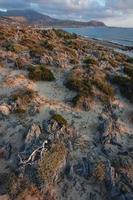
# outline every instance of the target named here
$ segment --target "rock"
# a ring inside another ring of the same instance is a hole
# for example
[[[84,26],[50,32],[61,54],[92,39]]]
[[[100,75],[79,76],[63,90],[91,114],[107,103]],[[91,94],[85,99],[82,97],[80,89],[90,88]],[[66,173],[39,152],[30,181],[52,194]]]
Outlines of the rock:
[[[29,144],[38,139],[41,134],[41,130],[39,125],[34,123],[33,123],[27,134],[25,141],[26,144]]]
[[[74,170],[74,172],[78,175],[82,177],[88,178],[91,172],[91,169],[89,161],[88,162],[87,158],[83,157],[81,161],[76,165],[73,166]]]
[[[109,120],[107,118],[103,118],[101,115],[99,118],[100,119],[100,123],[98,129],[100,136],[99,135],[100,139],[100,141],[103,145],[104,144],[110,141],[110,136],[109,132],[110,124]]]
[[[0,105],[0,113],[4,115],[4,116],[8,116],[10,113],[11,108],[8,104],[4,103]]]
[[[98,200],[97,195],[98,194],[94,193],[91,192],[89,196],[89,200]]]
[[[106,175],[105,184],[107,190],[109,194],[112,199],[120,195],[120,191],[119,190],[116,186],[115,181],[115,169],[111,166],[110,161],[107,161],[105,164],[106,171]]]
[[[7,143],[0,146],[0,158],[8,160],[10,158],[11,154],[12,147],[10,143]]]
[[[125,194],[125,199],[128,200],[133,200],[133,194]]]

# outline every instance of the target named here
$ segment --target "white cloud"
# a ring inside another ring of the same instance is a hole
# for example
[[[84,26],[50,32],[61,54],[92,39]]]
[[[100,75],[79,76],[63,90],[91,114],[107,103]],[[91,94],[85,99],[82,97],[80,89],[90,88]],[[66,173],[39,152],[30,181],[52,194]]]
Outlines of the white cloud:
[[[82,20],[98,19],[108,23],[108,24],[115,25],[119,24],[123,26],[132,26],[133,28],[133,0],[0,0],[0,8],[3,9],[7,9],[28,8],[32,8],[41,12],[49,15],[57,17],[55,18]]]

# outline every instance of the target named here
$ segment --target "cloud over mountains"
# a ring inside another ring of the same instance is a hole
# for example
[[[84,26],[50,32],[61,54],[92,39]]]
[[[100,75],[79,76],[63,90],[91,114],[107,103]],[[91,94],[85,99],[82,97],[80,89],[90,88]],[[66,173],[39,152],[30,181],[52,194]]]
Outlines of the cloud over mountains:
[[[133,26],[133,0],[0,0],[0,8],[3,9],[18,9],[27,8],[34,9],[41,12],[49,15],[53,17],[65,19],[86,20],[95,19],[99,19],[111,24],[117,25],[117,23],[121,24],[122,23],[128,26]]]

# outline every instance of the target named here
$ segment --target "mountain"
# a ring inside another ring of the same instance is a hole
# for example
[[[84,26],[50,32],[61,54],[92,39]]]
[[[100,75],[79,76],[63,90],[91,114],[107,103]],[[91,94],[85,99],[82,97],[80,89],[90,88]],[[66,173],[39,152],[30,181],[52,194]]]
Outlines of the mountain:
[[[84,22],[68,20],[64,20],[56,19],[40,13],[33,10],[7,10],[9,11],[5,12],[0,11],[0,17],[6,17],[6,19],[10,19],[17,22],[21,23],[25,23],[31,25],[49,26],[53,26],[68,27],[73,27],[90,26],[107,26],[102,22],[93,20],[88,22]]]

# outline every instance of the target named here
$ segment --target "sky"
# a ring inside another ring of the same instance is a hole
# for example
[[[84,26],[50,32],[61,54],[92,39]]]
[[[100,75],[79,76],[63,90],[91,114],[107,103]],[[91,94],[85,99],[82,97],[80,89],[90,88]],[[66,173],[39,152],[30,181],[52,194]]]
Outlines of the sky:
[[[50,16],[56,18],[63,19],[78,20],[82,21],[97,20],[105,22],[106,24],[110,26],[127,27],[133,27],[133,0],[0,0],[0,10],[15,9],[33,9],[42,13]]]

